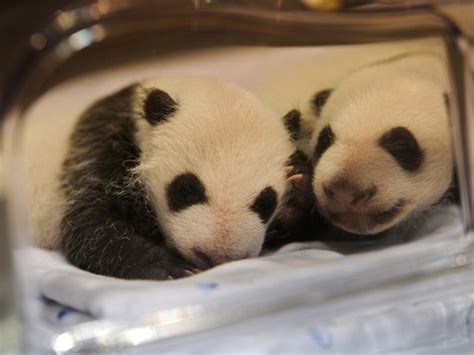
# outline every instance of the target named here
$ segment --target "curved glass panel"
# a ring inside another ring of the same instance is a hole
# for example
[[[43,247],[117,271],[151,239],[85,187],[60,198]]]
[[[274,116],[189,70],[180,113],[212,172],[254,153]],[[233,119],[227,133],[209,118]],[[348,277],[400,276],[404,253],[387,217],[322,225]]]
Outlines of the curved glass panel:
[[[430,315],[439,299],[448,314],[452,303],[469,310],[469,303],[459,296],[472,294],[473,150],[472,76],[468,61],[469,43],[453,23],[420,2],[418,10],[402,11],[399,3],[255,1],[100,1],[86,1],[56,12],[49,26],[31,35],[29,45],[20,61],[8,73],[1,108],[7,155],[6,192],[11,240],[16,246],[14,257],[22,290],[22,306],[28,337],[25,341],[27,350],[52,349],[58,353],[113,350],[142,345],[143,351],[182,351],[187,346],[202,352],[222,334],[222,344],[232,344],[231,333],[250,342],[244,350],[253,351],[256,340],[265,335],[259,330],[281,321],[285,326],[271,328],[278,334],[289,334],[304,342],[307,336],[318,350],[347,351],[350,345],[362,351],[399,351],[399,338],[370,338],[375,322],[390,322],[392,334],[401,334],[403,326],[395,321],[401,313],[390,313],[388,309],[407,306],[399,300],[425,305]],[[58,252],[46,251],[35,246],[39,231],[36,218],[56,224],[50,197],[55,183],[46,184],[35,194],[29,190],[37,180],[48,180],[50,171],[61,166],[72,120],[98,99],[139,80],[157,77],[190,77],[208,76],[236,84],[252,93],[281,118],[290,110],[297,110],[308,130],[298,134],[300,147],[312,158],[311,185],[326,223],[306,227],[282,243],[268,244],[259,258],[231,262],[187,278],[170,281],[127,281],[95,275],[69,265]],[[444,200],[444,194],[439,191],[445,165],[455,166],[456,176],[443,184],[458,184],[459,205],[423,208],[422,218],[390,228],[410,205],[402,195],[411,193],[413,205],[419,206],[434,195]],[[341,328],[343,323],[356,324],[367,314],[375,314],[374,323],[368,323],[365,343],[338,337],[354,330]],[[366,216],[367,205],[359,203],[380,196],[391,197],[399,190],[395,204]],[[345,146],[358,153],[357,163],[345,160],[336,180],[329,173]],[[406,93],[418,85],[428,94],[435,82],[444,88],[433,102],[414,91],[410,96]],[[257,349],[261,351],[280,346],[290,352],[299,349],[274,337]],[[384,182],[362,194],[359,181],[374,175]],[[369,133],[372,146],[351,144],[356,130]],[[414,327],[410,347],[423,347],[429,338]],[[349,193],[357,193],[349,201],[362,209],[335,213]],[[433,154],[439,147],[430,141],[444,140],[447,154]],[[432,333],[444,340],[455,335],[450,329]],[[325,13],[313,10],[354,7],[351,11]],[[375,219],[384,227],[383,234],[363,218]],[[365,103],[364,108],[351,109],[353,97]],[[403,112],[422,112],[421,117],[406,118]],[[428,177],[414,184],[418,169]],[[378,95],[377,86],[396,95]],[[399,112],[387,110],[394,98]],[[38,157],[47,151],[47,163]],[[436,124],[451,128],[451,135]],[[424,115],[436,106],[430,119]],[[383,72],[394,82],[389,86]],[[326,232],[327,224],[338,228]]]

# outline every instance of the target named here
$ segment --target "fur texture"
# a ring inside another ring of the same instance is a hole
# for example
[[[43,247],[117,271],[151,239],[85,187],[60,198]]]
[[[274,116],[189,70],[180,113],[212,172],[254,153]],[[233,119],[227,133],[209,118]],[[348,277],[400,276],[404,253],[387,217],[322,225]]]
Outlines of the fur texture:
[[[77,266],[96,273],[120,277],[161,279],[181,277],[197,269],[204,269],[227,261],[256,256],[260,253],[266,229],[281,206],[287,187],[286,174],[283,168],[294,149],[283,123],[249,93],[233,85],[202,78],[147,80],[126,88],[99,101],[89,108],[69,131],[72,137],[63,146],[63,163],[54,165],[58,170],[47,179],[33,179],[32,199],[50,184],[48,198],[51,209],[44,211],[40,205],[33,206],[33,218],[38,245],[49,248],[61,248],[69,260]],[[35,156],[32,148],[30,160],[44,160],[46,156]],[[198,194],[190,200],[188,193]],[[48,223],[49,229],[40,228]]]
[[[446,201],[446,195],[456,196],[447,105],[449,94],[442,45],[436,38],[430,40],[357,46],[353,48],[332,49],[328,57],[311,58],[291,65],[263,87],[259,93],[263,100],[280,114],[293,110],[301,113],[296,135],[298,149],[308,157],[313,167],[310,173],[305,173],[302,182],[310,181],[309,185],[293,191],[302,202],[298,205],[297,214],[306,215],[305,207],[313,200],[312,225],[305,233],[321,235],[327,222],[353,234],[376,234],[404,221],[410,220],[440,201]],[[306,234],[295,239],[307,238]]]
[[[442,61],[435,56],[424,54],[406,54],[367,66],[350,74],[336,85],[321,107],[314,107],[315,126],[309,146],[314,158],[313,188],[320,213],[338,227],[357,234],[374,234],[396,225],[402,221],[427,209],[441,199],[451,184],[453,167],[449,125],[444,96],[446,88]]]

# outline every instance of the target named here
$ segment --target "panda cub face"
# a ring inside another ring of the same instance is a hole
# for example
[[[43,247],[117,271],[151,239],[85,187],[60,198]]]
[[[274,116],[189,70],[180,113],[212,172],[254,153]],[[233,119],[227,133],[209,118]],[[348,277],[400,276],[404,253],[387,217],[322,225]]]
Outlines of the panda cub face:
[[[399,76],[390,77],[390,72],[367,69],[354,75],[334,89],[324,90],[315,94],[312,103],[317,122],[312,139],[314,172],[312,185],[320,213],[338,227],[357,234],[376,234],[419,212],[425,210],[438,201],[449,187],[452,177],[452,163],[448,119],[442,91],[430,82]]]
[[[178,80],[145,81],[140,87],[137,114],[146,120],[139,120],[137,136],[142,154],[136,172],[144,182],[169,245],[177,249],[184,257],[203,269],[229,261],[256,256],[260,253],[267,227],[279,208],[287,185],[284,165],[293,151],[288,133],[281,121],[268,111],[250,94],[235,86],[206,79]]]

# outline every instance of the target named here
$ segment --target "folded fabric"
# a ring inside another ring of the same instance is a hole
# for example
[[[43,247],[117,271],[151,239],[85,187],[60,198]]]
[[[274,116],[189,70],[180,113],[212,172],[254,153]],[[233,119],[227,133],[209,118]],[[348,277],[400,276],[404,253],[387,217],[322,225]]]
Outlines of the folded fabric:
[[[254,309],[258,311],[258,304],[271,303],[275,295],[281,298],[287,294],[289,300],[297,288],[303,293],[307,284],[317,285],[320,290],[338,288],[345,290],[337,281],[338,277],[358,277],[366,270],[377,268],[383,269],[384,263],[390,263],[405,255],[429,248],[445,248],[456,244],[462,236],[462,225],[458,208],[444,207],[432,212],[411,228],[403,230],[404,236],[403,240],[412,234],[412,242],[394,247],[363,253],[348,257],[331,250],[321,242],[293,243],[263,257],[232,262],[184,279],[164,281],[123,280],[92,274],[68,264],[59,253],[32,247],[18,250],[15,255],[19,273],[25,284],[25,309],[40,327],[32,325],[32,337],[39,334],[44,347],[46,337],[86,320],[109,319],[133,319],[142,315],[189,305],[201,305],[206,310],[223,314],[238,310],[241,304],[247,305],[242,311],[252,312],[249,301],[255,301]],[[307,308],[307,312],[294,314],[284,321],[280,320],[281,314],[268,314],[259,321],[243,322],[246,326],[239,331],[243,339],[254,334],[271,332],[261,346],[248,344],[247,351],[277,352],[281,349],[296,351],[301,348],[315,350],[315,344],[319,342],[320,350],[328,351],[327,336],[331,339],[330,349],[347,352],[352,344],[367,344],[371,350],[377,351],[383,348],[382,338],[390,339],[390,349],[397,348],[393,344],[403,340],[405,326],[411,326],[414,334],[426,337],[421,328],[435,330],[459,316],[459,307],[430,303],[426,309],[444,309],[424,318],[425,308],[402,297],[398,308],[381,302],[377,313],[372,311],[370,316],[357,314],[341,318],[340,322],[334,317],[325,320],[308,317],[312,309],[302,298],[294,300]],[[460,302],[464,319],[474,298],[471,294],[464,293],[458,299],[451,295],[445,300],[450,304]],[[225,336],[213,339],[213,349],[222,352],[236,334],[224,332]],[[367,342],[376,332],[381,339]],[[203,348],[196,347],[196,352],[205,352]],[[177,347],[173,351],[190,350]],[[267,328],[261,330],[261,321]],[[355,283],[365,281],[354,279]],[[418,344],[416,338],[411,343]],[[29,306],[35,304],[36,310]]]
[[[255,288],[259,281],[264,282],[270,279],[274,282],[295,269],[306,266],[315,267],[319,264],[339,258],[341,254],[330,251],[320,242],[288,246],[278,253],[270,257],[243,260],[222,265],[213,269],[191,277],[176,280],[158,281],[124,280],[92,274],[68,264],[59,253],[30,247],[17,252],[17,258],[21,267],[28,275],[30,289],[46,298],[92,315],[98,318],[120,316],[125,310],[128,315],[141,313],[151,310],[170,308],[190,302],[213,293],[225,293],[230,295],[244,288]]]

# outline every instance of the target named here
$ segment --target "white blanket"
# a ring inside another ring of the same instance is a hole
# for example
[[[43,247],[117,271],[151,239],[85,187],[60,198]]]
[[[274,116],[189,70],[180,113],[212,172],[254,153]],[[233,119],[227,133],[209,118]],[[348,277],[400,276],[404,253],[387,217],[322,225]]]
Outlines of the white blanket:
[[[445,282],[448,293],[423,293],[434,285],[423,283],[416,291],[402,286],[380,291],[368,299],[353,297],[339,305],[342,312],[321,310],[318,292],[313,300],[301,298],[307,288],[310,293],[315,283],[320,290],[344,287],[334,282],[338,277],[379,266],[381,260],[395,260],[408,251],[420,250],[424,248],[455,246],[455,240],[462,238],[462,227],[458,210],[452,206],[436,210],[412,231],[419,237],[407,244],[351,256],[345,256],[330,250],[321,242],[289,244],[272,255],[229,263],[191,277],[172,281],[129,281],[94,275],[71,266],[57,253],[36,248],[17,250],[16,258],[20,273],[26,285],[29,347],[34,350],[50,348],[53,336],[72,329],[72,336],[77,337],[83,330],[69,327],[85,321],[100,320],[94,325],[101,329],[115,323],[100,321],[114,319],[122,326],[129,325],[135,330],[139,324],[155,327],[159,325],[160,332],[148,337],[141,333],[131,342],[137,344],[169,335],[180,335],[167,329],[166,317],[176,320],[177,310],[183,321],[182,330],[186,330],[195,314],[204,325],[210,319],[219,323],[219,316],[228,319],[235,318],[230,327],[190,338],[186,341],[148,344],[145,351],[159,350],[198,353],[227,351],[261,353],[333,351],[385,351],[425,345],[436,337],[441,341],[430,345],[443,346],[467,342],[469,332],[473,332],[474,279],[468,274],[462,276],[466,280],[444,278],[435,282]],[[200,330],[200,324],[193,324],[188,331]],[[301,305],[288,304],[291,299]],[[402,295],[394,300],[394,292]],[[287,306],[288,312],[279,312]]]

